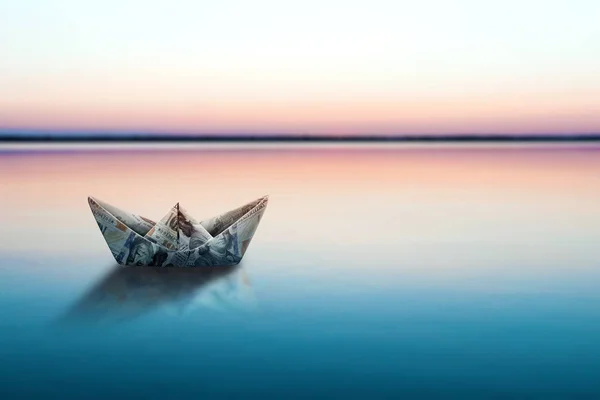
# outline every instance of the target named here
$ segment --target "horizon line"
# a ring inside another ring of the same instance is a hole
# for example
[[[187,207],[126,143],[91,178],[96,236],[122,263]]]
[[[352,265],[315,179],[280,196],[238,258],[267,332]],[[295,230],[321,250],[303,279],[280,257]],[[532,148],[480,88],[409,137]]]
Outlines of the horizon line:
[[[100,134],[96,133],[65,133],[61,134],[29,131],[24,136],[23,131],[0,131],[0,143],[24,143],[55,142],[59,143],[112,142],[558,142],[593,142],[600,141],[600,133],[554,134],[400,134],[396,135],[382,134],[362,134],[342,135],[320,134],[181,134],[116,132]]]

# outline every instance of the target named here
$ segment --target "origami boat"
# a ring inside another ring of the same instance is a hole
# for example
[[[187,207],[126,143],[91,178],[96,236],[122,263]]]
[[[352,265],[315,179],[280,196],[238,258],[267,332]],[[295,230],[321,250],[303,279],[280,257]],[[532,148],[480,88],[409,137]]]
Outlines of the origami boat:
[[[238,264],[244,256],[268,203],[268,195],[230,211],[209,219],[198,222],[192,217],[177,203],[158,223],[147,218],[124,211],[93,197],[87,197],[93,215],[108,246],[117,262],[122,265],[182,267],[225,266]]]

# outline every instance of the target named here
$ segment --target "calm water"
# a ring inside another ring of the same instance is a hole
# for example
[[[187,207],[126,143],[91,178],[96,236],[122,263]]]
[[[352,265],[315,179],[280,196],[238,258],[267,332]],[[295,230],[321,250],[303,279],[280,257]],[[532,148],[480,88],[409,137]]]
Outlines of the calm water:
[[[599,398],[600,386],[600,146],[368,147],[194,147],[186,149],[132,148],[122,149],[0,150],[0,164],[0,398],[50,397],[69,398],[305,398],[466,397]],[[193,270],[117,268],[88,208],[88,195],[150,218],[159,218],[177,201],[199,220],[235,207],[269,193],[269,206],[241,266],[230,269]]]

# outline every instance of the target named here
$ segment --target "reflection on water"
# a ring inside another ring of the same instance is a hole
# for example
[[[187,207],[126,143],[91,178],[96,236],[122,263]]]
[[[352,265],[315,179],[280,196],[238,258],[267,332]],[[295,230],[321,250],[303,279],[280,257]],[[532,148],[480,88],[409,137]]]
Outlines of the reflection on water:
[[[235,266],[207,268],[166,268],[144,267],[126,267],[116,266],[75,303],[60,320],[64,322],[120,322],[133,319],[153,310],[163,307],[178,314],[199,307],[205,307],[215,309],[249,309],[255,304],[255,298],[248,277],[241,265]]]

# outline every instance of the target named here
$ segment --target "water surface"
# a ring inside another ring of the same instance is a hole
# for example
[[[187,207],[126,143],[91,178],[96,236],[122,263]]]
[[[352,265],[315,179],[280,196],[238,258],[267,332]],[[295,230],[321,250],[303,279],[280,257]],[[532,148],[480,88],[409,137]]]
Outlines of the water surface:
[[[600,245],[600,146],[577,146],[239,146],[206,146],[183,147],[65,148],[32,150],[7,148],[0,152],[0,257],[0,397],[129,398],[307,398],[341,396],[352,398],[417,397],[476,397],[597,398],[600,394]],[[215,270],[117,268],[86,203],[89,195],[150,218],[159,218],[177,201],[199,220],[238,206],[268,193],[270,204],[240,267]]]

